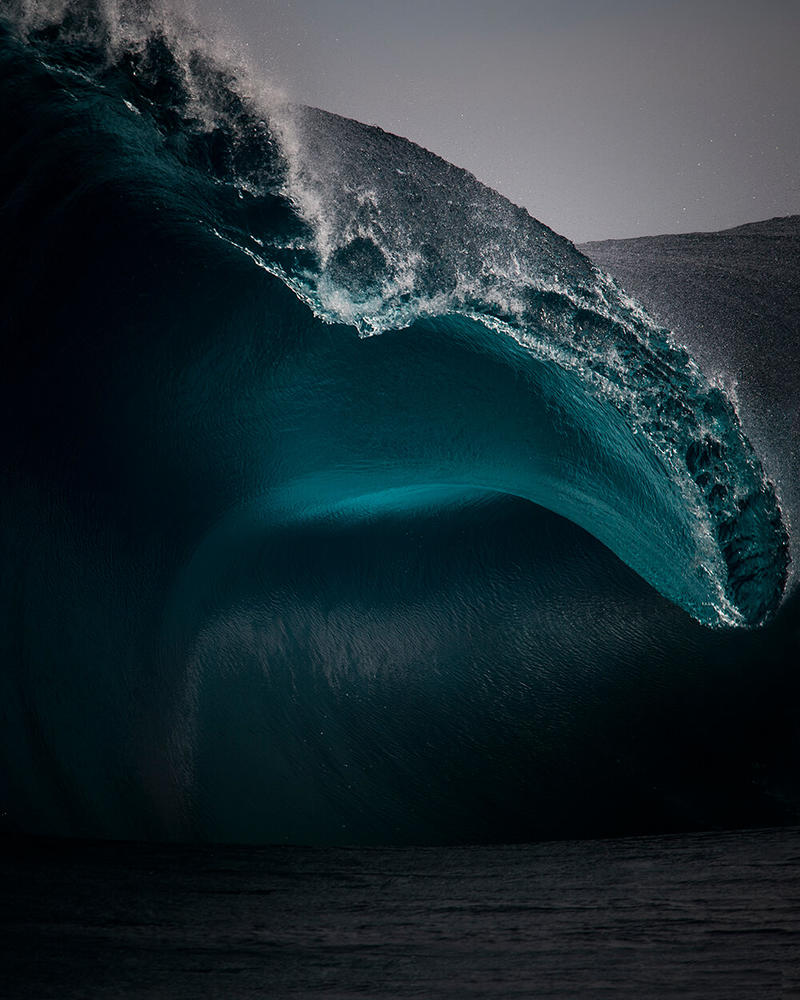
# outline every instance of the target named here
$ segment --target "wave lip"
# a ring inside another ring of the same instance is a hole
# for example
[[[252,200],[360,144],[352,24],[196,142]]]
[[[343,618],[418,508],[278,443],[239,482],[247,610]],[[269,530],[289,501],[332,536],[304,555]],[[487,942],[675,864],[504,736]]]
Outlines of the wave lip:
[[[765,621],[780,603],[788,574],[789,542],[775,490],[744,432],[730,397],[707,380],[685,349],[572,245],[458,168],[398,137],[307,107],[293,112],[283,191],[307,229],[306,258],[287,264],[260,239],[242,233],[224,236],[270,273],[279,275],[321,320],[351,324],[365,337],[405,328],[417,321],[454,315],[473,320],[522,346],[533,357],[578,376],[585,391],[615,408],[660,464],[670,489],[679,489],[695,541],[695,555],[682,572],[708,576],[713,597],[696,600],[662,569],[653,573],[652,562],[643,575],[706,624],[757,625]],[[606,535],[602,539],[641,572],[645,568],[622,543]]]
[[[66,80],[78,108],[61,112],[77,120],[85,104],[96,123],[119,143],[121,107],[128,111],[124,175],[136,170],[169,201],[179,199],[197,227],[284,282],[322,321],[355,327],[365,337],[454,316],[479,325],[486,336],[515,346],[540,363],[570,374],[583,392],[617,413],[629,430],[632,450],[646,450],[663,477],[663,488],[681,497],[674,524],[661,524],[660,533],[691,536],[680,565],[638,551],[634,531],[601,530],[586,512],[561,504],[558,489],[547,496],[555,509],[580,521],[664,593],[706,624],[760,624],[779,606],[789,562],[788,537],[774,489],[744,433],[731,400],[707,380],[683,348],[568,242],[465,172],[399,137],[328,113],[264,99],[252,85],[201,47],[177,40],[160,5],[61,2],[46,8],[18,0],[16,24],[43,71],[55,82]],[[488,488],[501,487],[474,468],[469,480]],[[581,489],[590,494],[591,470],[586,468]]]

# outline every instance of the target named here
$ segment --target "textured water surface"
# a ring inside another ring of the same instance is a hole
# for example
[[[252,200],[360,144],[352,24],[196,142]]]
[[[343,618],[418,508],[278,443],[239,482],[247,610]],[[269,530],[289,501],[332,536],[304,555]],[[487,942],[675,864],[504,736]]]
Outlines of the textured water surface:
[[[789,829],[499,847],[360,849],[168,847],[82,842],[7,842],[3,850],[0,961],[4,997],[67,1000],[80,997],[379,998],[531,997],[544,998],[673,998],[768,1000],[800,996],[800,829]]]

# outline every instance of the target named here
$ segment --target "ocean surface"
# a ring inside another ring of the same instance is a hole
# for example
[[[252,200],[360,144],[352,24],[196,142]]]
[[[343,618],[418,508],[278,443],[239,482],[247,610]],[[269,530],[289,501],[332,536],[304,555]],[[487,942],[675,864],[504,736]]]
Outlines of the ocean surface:
[[[51,841],[4,842],[0,866],[4,903],[0,916],[0,990],[8,1000],[130,997],[211,998],[369,998],[375,1000],[462,998],[680,998],[684,1000],[786,1000],[800,996],[800,830],[795,828],[613,840],[484,847],[343,849],[170,846]]]

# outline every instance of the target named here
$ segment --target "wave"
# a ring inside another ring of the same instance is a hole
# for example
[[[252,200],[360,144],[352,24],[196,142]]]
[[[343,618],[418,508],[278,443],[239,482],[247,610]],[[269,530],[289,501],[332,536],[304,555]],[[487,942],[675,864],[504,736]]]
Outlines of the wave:
[[[192,220],[286,283],[320,320],[355,326],[363,336],[427,323],[484,341],[484,350],[530,372],[531,393],[592,442],[579,456],[559,454],[554,435],[514,429],[514,437],[537,437],[534,460],[514,462],[500,470],[469,459],[469,468],[439,471],[441,451],[434,451],[430,468],[405,470],[404,486],[443,477],[526,497],[563,514],[592,532],[655,586],[702,621],[717,624],[757,624],[775,609],[785,584],[788,548],[775,493],[745,437],[731,402],[705,379],[686,352],[568,242],[460,170],[396,136],[312,109],[267,106],[237,87],[237,79],[199,50],[180,51],[154,16],[126,28],[125,7],[95,7],[68,5],[60,21],[27,31],[28,44],[40,53],[39,71],[53,86],[67,86],[77,104],[87,103],[109,133],[129,137],[125,168],[163,177],[171,192],[183,191]],[[309,504],[335,503],[380,490],[389,447],[373,458],[377,475],[340,476],[330,497],[310,497]],[[74,39],[77,31],[102,47],[74,66]],[[588,413],[568,413],[581,394],[592,400]],[[338,460],[361,467],[369,460],[363,453]],[[565,383],[541,391],[539,384],[554,379]],[[320,476],[310,468],[294,473],[301,478]],[[534,362],[545,362],[546,375],[540,375]]]
[[[761,625],[777,612],[786,584],[790,546],[777,497],[726,393],[707,379],[683,347],[574,246],[463,171],[400,137],[322,111],[289,104],[216,55],[202,36],[155,4],[16,1],[2,28],[5,342],[7,346],[6,405],[9,607],[28,609],[10,632],[21,667],[6,692],[17,713],[6,742],[12,783],[45,828],[88,813],[96,828],[128,831],[150,813],[132,791],[123,808],[108,787],[115,781],[48,684],[74,661],[86,662],[94,707],[138,735],[121,753],[161,811],[157,827],[250,839],[365,837],[433,836],[441,817],[407,817],[409,788],[421,796],[410,731],[449,758],[415,699],[458,702],[473,728],[469,753],[452,768],[463,777],[485,767],[475,757],[489,650],[472,630],[505,621],[505,706],[524,745],[527,707],[509,708],[537,662],[557,663],[571,643],[563,616],[584,622],[577,663],[595,662],[625,632],[622,616],[601,642],[591,609],[648,607],[665,629],[681,630],[668,604],[654,602],[634,573],[704,626]],[[354,703],[376,705],[390,687],[404,707],[403,751],[383,747],[374,773],[358,743],[375,747],[374,721]],[[602,564],[601,543],[616,555],[601,590],[589,591],[579,568]],[[380,818],[365,819],[369,796],[381,801]],[[497,725],[498,760],[512,755]],[[54,601],[63,611],[55,622],[41,611]],[[417,678],[397,693],[391,677]],[[451,814],[464,820],[463,788]],[[145,692],[120,704],[124,686]],[[113,679],[103,671],[122,657]]]

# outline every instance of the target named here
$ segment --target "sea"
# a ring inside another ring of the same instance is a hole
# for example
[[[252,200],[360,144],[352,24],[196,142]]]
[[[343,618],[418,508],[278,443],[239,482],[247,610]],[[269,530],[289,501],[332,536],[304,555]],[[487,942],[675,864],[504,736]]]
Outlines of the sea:
[[[724,231],[574,245],[457,166],[384,129],[292,103],[162,0],[5,0],[0,6],[0,339],[0,831],[3,853],[0,996],[759,997],[798,996],[798,825],[800,821],[800,600],[795,569],[800,503],[800,216],[758,221]]]
[[[643,998],[782,1000],[800,996],[800,828],[788,828],[482,847],[348,849],[165,845],[29,839],[4,844],[2,862],[3,905],[0,962],[3,997],[66,1000],[81,998],[319,998],[391,1000],[403,998]]]

